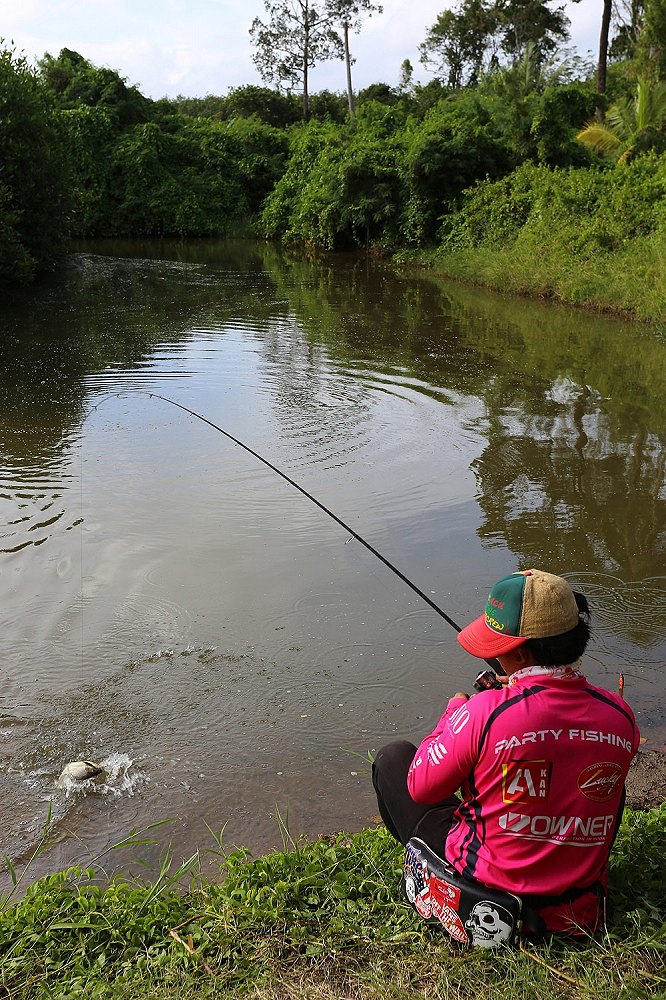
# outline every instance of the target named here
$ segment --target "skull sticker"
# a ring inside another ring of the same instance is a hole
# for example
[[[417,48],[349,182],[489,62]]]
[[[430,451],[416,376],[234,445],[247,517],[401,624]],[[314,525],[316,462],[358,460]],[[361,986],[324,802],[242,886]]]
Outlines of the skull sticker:
[[[483,901],[475,904],[471,911],[468,920],[464,923],[472,944],[478,946],[492,948],[509,941],[513,930],[513,920],[511,914],[501,905],[487,901]]]

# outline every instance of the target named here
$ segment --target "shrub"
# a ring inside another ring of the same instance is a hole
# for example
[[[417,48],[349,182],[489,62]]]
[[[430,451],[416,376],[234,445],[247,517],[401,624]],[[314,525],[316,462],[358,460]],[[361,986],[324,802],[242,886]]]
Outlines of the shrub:
[[[446,250],[494,245],[512,240],[557,243],[566,247],[570,253],[585,257],[600,251],[620,250],[628,240],[653,233],[666,225],[666,156],[650,153],[619,169],[588,168],[560,170],[524,165],[502,180],[494,182],[483,182],[467,192],[462,207],[448,222],[444,243]]]
[[[58,116],[36,77],[23,58],[16,57],[12,50],[0,49],[0,146],[2,153],[0,164],[0,204],[3,212],[0,227],[0,280],[29,280],[38,270],[50,268],[62,251],[67,233],[67,217],[69,205],[69,173],[65,146]]]
[[[443,215],[452,208],[463,191],[480,178],[501,176],[513,166],[512,154],[503,137],[497,134],[489,114],[481,103],[473,100],[441,103],[427,115],[422,126],[409,130],[404,166],[404,173],[409,199],[406,232],[411,242],[425,242],[433,240]]]
[[[296,133],[287,170],[267,200],[261,217],[260,226],[265,235],[291,242],[307,243],[326,249],[350,247],[384,240],[396,233],[403,199],[399,165],[401,142],[390,133],[395,131],[396,122],[393,111],[382,106],[368,104],[354,121],[341,128],[331,124],[311,123]]]

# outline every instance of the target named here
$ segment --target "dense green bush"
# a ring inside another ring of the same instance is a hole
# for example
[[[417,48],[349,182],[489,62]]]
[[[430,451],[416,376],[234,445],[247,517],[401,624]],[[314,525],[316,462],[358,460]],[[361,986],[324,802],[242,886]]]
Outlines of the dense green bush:
[[[260,228],[266,236],[292,242],[308,243],[325,249],[352,247],[397,237],[403,198],[401,171],[402,146],[400,136],[401,116],[389,107],[370,102],[359,109],[358,116],[341,127],[328,123],[311,122],[294,133],[288,167],[284,175],[266,201],[260,220]]]
[[[271,192],[286,169],[289,147],[289,140],[286,132],[265,124],[256,118],[247,118],[239,117],[228,123],[226,127],[226,133],[231,145],[234,167],[243,191],[248,210],[253,215],[259,211],[267,195]]]
[[[139,124],[118,133],[105,107],[80,107],[65,113],[76,179],[73,230],[77,236],[107,236],[220,235],[228,231],[231,221],[254,214],[283,171],[288,147],[286,134],[255,119],[236,119],[227,123],[207,119],[169,118],[164,122],[154,121]]]
[[[534,143],[533,157],[538,163],[553,167],[584,166],[591,162],[590,152],[575,139],[578,130],[593,116],[599,97],[590,85],[569,84],[564,86],[549,86],[540,94],[534,108],[530,125],[530,136]]]
[[[62,112],[63,125],[68,141],[68,147],[73,176],[71,230],[76,236],[90,236],[109,228],[110,220],[106,217],[110,208],[107,193],[111,163],[116,133],[107,108],[83,105]]]
[[[196,124],[189,125],[174,135],[165,132],[155,123],[146,123],[135,127],[123,135],[117,143],[113,152],[110,183],[109,230],[119,235],[144,236],[207,234],[224,232],[226,218],[232,214],[241,197],[241,189],[232,176],[229,151],[223,137],[217,143],[208,135],[200,135]],[[204,150],[199,139],[209,139]],[[205,162],[210,169],[202,169]]]
[[[66,238],[69,195],[69,174],[67,156],[58,114],[26,61],[7,49],[0,50],[0,281],[24,281],[30,279],[38,270],[48,268],[61,252]]]
[[[440,101],[421,116],[410,114],[411,98],[394,94],[381,102],[363,97],[355,118],[338,126],[313,124],[293,134],[288,170],[265,204],[260,226],[265,235],[291,242],[309,243],[326,249],[365,245],[369,242],[392,246],[398,244],[425,245],[435,243],[441,223],[458,208],[462,192],[479,180],[502,178],[524,160],[562,166],[589,164],[591,155],[574,137],[594,107],[594,93],[582,84],[548,88],[515,101],[505,101],[495,94],[464,93]]]
[[[404,168],[404,173],[409,201],[405,222],[406,233],[410,241],[420,243],[433,241],[443,215],[450,211],[462,191],[481,178],[502,176],[515,165],[512,153],[504,137],[497,132],[490,114],[481,102],[472,99],[442,102],[427,114],[422,125],[408,130]]]
[[[447,219],[436,267],[448,276],[523,295],[545,297],[662,324],[666,321],[666,154],[651,153],[636,157],[631,163],[618,166],[556,170],[525,164],[498,182],[482,182],[468,192],[459,211]]]
[[[491,246],[516,240],[564,244],[574,256],[587,256],[599,251],[619,250],[629,240],[666,228],[666,155],[648,154],[618,169],[588,168],[557,170],[525,164],[502,180],[481,182],[467,193],[462,208],[447,221],[444,245],[446,249],[470,248],[484,245]]]

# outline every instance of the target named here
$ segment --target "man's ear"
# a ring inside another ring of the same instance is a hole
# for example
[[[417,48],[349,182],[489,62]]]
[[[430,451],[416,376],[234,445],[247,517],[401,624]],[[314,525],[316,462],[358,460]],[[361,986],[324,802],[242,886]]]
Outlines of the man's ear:
[[[530,666],[535,665],[535,660],[526,642],[513,650],[514,661],[516,665],[516,669],[521,669]]]

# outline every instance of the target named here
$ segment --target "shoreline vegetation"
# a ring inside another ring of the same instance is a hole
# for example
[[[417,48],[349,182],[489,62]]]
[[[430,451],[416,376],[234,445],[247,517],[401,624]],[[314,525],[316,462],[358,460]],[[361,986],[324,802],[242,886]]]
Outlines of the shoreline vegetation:
[[[325,91],[309,96],[305,121],[297,95],[252,85],[232,88],[226,96],[152,101],[112,70],[95,66],[78,52],[63,48],[57,58],[46,53],[35,68],[0,43],[0,133],[6,153],[0,177],[0,284],[25,283],[56,266],[73,238],[218,238],[241,232],[311,251],[364,250],[403,266],[418,266],[459,281],[617,316],[664,332],[666,320],[666,48],[650,43],[650,30],[666,16],[666,0],[633,5],[645,23],[618,33],[600,94],[592,67],[572,54],[552,57],[565,26],[505,53],[505,62],[470,64],[451,76],[449,34],[461,30],[472,0],[461,0],[460,9],[434,25],[424,44],[431,56],[444,59],[439,76],[426,85],[414,84],[407,64],[397,88],[379,82],[359,92],[352,104],[347,95]],[[489,23],[477,54],[507,38]]]
[[[447,278],[509,294],[547,300],[666,329],[666,212],[666,158],[648,155],[619,171],[601,179],[581,170],[547,170],[523,167],[501,181],[481,184],[465,195],[464,206],[450,218],[441,247],[422,251],[399,250],[393,258],[398,265],[417,265]],[[636,190],[644,183],[653,184],[654,203]],[[643,221],[637,225],[635,215],[638,202],[642,202]],[[654,219],[647,218],[654,209]]]
[[[476,1000],[480,996],[581,1000],[661,997],[666,991],[663,958],[666,943],[665,858],[666,806],[643,811],[626,811],[611,860],[611,905],[605,933],[577,944],[555,941],[514,950],[461,950],[441,932],[430,930],[400,895],[399,884],[402,850],[383,827],[323,837],[311,843],[295,842],[277,815],[285,849],[252,861],[245,850],[224,851],[220,834],[212,851],[197,853],[177,867],[168,854],[150,882],[125,875],[105,880],[102,867],[72,868],[34,881],[21,900],[0,899],[0,996],[16,1000],[73,996],[177,998],[216,996],[306,1000],[413,998]],[[133,830],[119,848],[148,843],[144,835]],[[202,874],[206,855],[220,873],[215,878]]]

